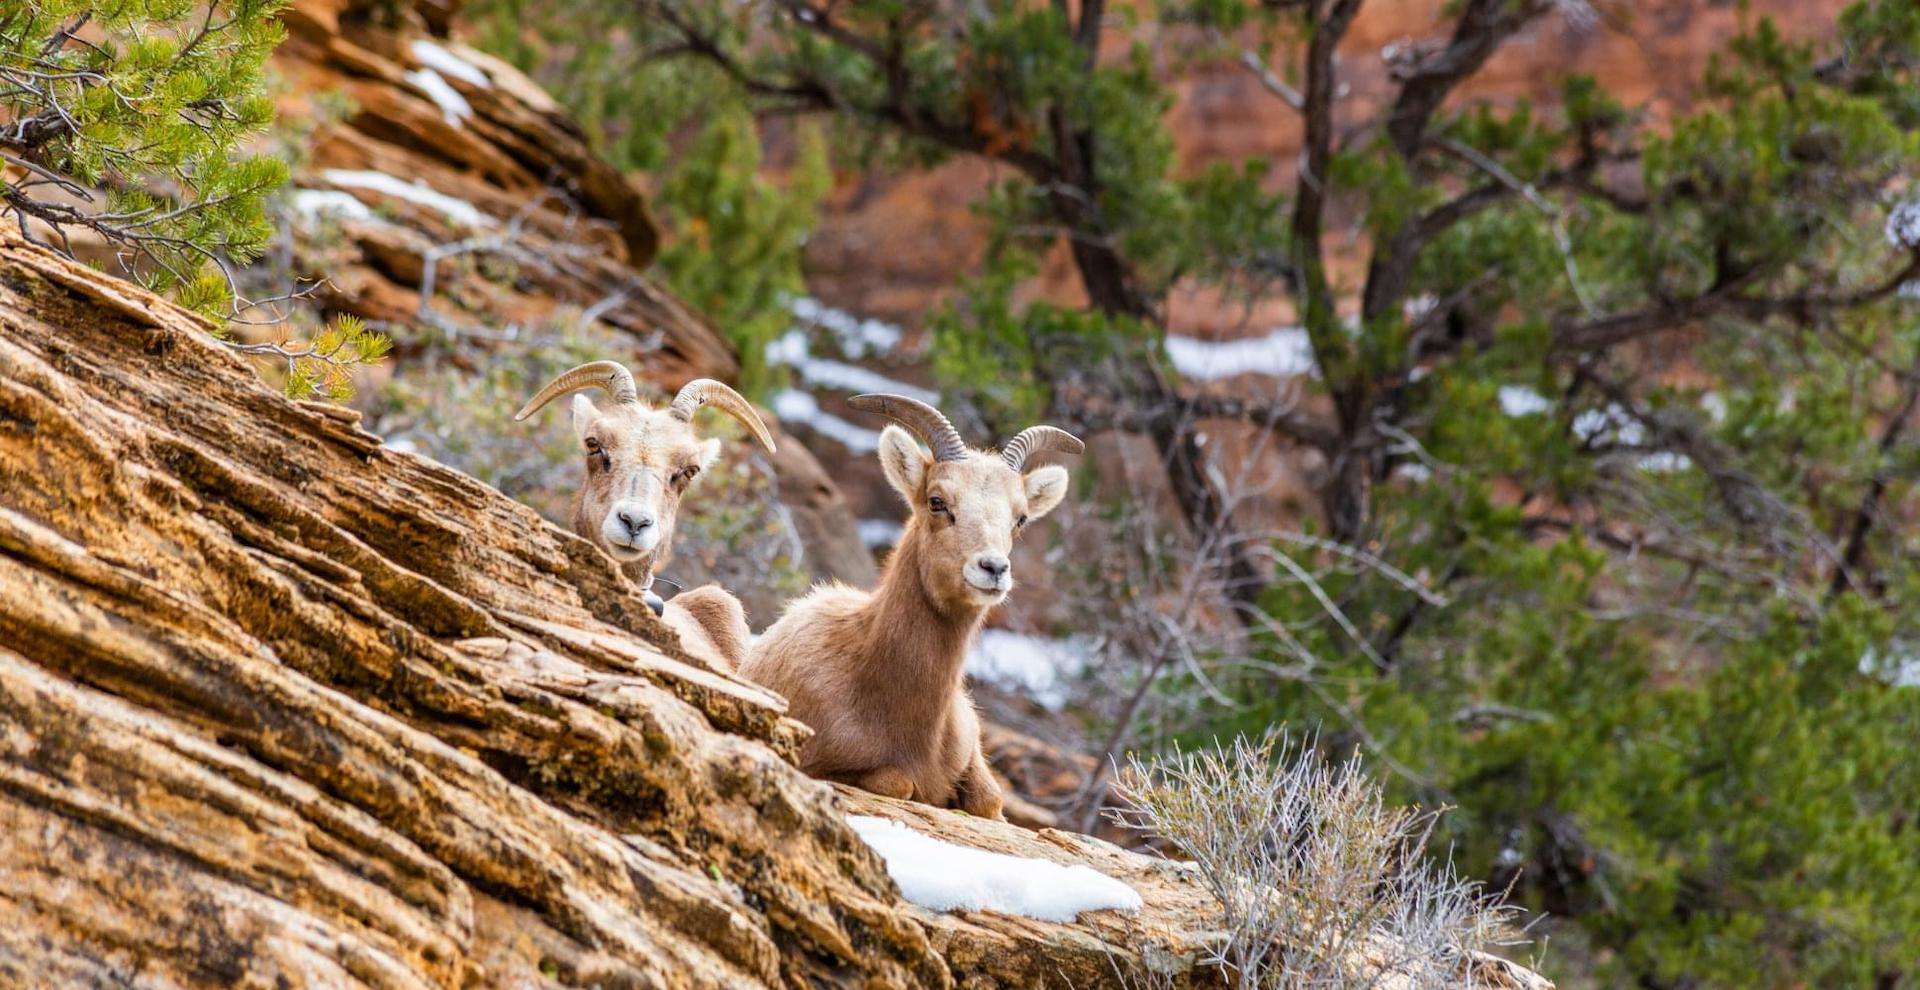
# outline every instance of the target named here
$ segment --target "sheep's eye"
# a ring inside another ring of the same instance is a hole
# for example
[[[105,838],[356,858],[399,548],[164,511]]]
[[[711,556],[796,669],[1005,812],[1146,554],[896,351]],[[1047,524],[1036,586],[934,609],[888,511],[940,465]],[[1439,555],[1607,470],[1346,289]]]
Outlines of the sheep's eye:
[[[946,514],[951,516],[951,512],[944,498],[936,495],[929,498],[928,505],[930,511],[936,514]]]
[[[1028,516],[1023,514],[1016,519],[1014,526],[1015,533],[1021,530],[1028,524]]]
[[[590,461],[597,460],[602,469],[610,467],[610,455],[596,438],[588,438],[585,442],[588,457]]]
[[[671,479],[673,484],[680,487],[687,486],[700,472],[699,466],[687,466],[676,472]]]

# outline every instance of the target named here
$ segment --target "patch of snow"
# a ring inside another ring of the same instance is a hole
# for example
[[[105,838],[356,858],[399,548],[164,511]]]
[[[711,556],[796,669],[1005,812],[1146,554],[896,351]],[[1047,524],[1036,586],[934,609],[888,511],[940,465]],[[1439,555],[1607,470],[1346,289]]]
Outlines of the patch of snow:
[[[879,854],[905,899],[931,911],[988,911],[1054,922],[1073,922],[1081,912],[1100,910],[1139,911],[1144,904],[1138,892],[1125,883],[1083,865],[1063,866],[1044,860],[1010,856],[954,844],[924,834],[892,820],[874,816],[849,816],[849,823],[860,837]]]
[[[1545,413],[1553,407],[1553,403],[1534,389],[1525,386],[1505,385],[1499,388],[1498,398],[1503,414],[1509,417],[1518,417]]]
[[[1718,424],[1724,422],[1728,413],[1728,408],[1725,398],[1716,392],[1706,392],[1700,396],[1699,405],[1713,423]]]
[[[1053,639],[997,629],[984,629],[968,653],[965,666],[968,673],[977,679],[1024,694],[1050,710],[1061,710],[1067,699],[1067,679],[1085,669],[1093,651],[1093,642],[1083,637]]]
[[[1262,337],[1232,340],[1207,340],[1170,334],[1165,341],[1166,353],[1177,371],[1186,378],[1203,381],[1209,381],[1245,374],[1285,377],[1317,373],[1311,342],[1303,327],[1281,327]]]
[[[491,89],[493,84],[485,71],[431,40],[417,39],[410,44],[410,52],[416,62],[445,76],[459,80],[480,89]]]
[[[1687,455],[1670,451],[1660,451],[1643,457],[1639,462],[1640,469],[1653,473],[1674,473],[1684,471],[1692,467],[1693,462]]]
[[[896,325],[872,318],[863,318],[837,308],[825,305],[813,297],[803,296],[792,299],[788,307],[796,319],[811,326],[824,328],[833,334],[843,354],[856,359],[888,353],[897,348],[904,336],[904,331]]]
[[[1422,463],[1409,461],[1397,465],[1393,470],[1394,476],[1401,478],[1412,484],[1419,485],[1431,480],[1433,473],[1432,468]]]
[[[329,169],[322,172],[322,178],[333,184],[353,188],[361,188],[406,201],[440,213],[452,224],[473,228],[494,227],[495,221],[469,202],[436,191],[419,181],[410,183],[383,172],[366,170]]]
[[[1639,421],[1618,404],[1610,404],[1603,409],[1589,409],[1576,414],[1571,425],[1572,431],[1579,440],[1589,443],[1602,439],[1628,446],[1636,446],[1646,442],[1646,430]],[[1529,387],[1508,385],[1499,389],[1499,402],[1503,413],[1511,418],[1541,414],[1552,408],[1550,400]],[[1668,451],[1661,451],[1644,456],[1639,462],[1640,469],[1656,473],[1671,473],[1689,469],[1693,464],[1686,455]],[[1715,394],[1709,393],[1701,399],[1702,406],[1717,420],[1725,415],[1724,402]],[[1717,416],[1712,410],[1709,400],[1720,403]]]
[[[1884,229],[1886,238],[1892,246],[1904,249],[1920,248],[1920,198],[1907,200],[1897,205],[1889,212]]]
[[[765,352],[765,359],[771,364],[782,366],[790,366],[810,359],[811,348],[804,333],[797,330],[791,330],[768,343]]]
[[[793,330],[770,342],[765,352],[768,363],[792,368],[801,380],[810,387],[858,392],[881,392],[898,394],[936,405],[940,398],[937,391],[897,381],[863,367],[845,362],[813,357],[805,332]]]
[[[1410,324],[1417,323],[1433,313],[1440,303],[1438,297],[1430,293],[1426,293],[1403,301],[1403,318]]]
[[[473,115],[472,106],[437,72],[429,67],[406,72],[404,78],[438,106],[447,122],[457,126]]]
[[[1920,652],[1911,641],[1894,640],[1889,646],[1890,654],[1884,655],[1876,648],[1868,648],[1861,657],[1859,668],[1862,674],[1881,679],[1893,687],[1910,688],[1920,688]]]
[[[1645,430],[1641,423],[1621,406],[1611,403],[1604,409],[1591,409],[1580,412],[1573,420],[1572,429],[1576,437],[1585,443],[1605,437],[1619,444],[1634,446],[1645,442]]]
[[[872,453],[878,450],[879,432],[864,428],[821,409],[818,402],[811,394],[795,389],[786,389],[774,395],[771,400],[771,406],[776,415],[784,422],[804,424],[823,436],[835,440],[856,454]]]
[[[357,221],[372,221],[376,219],[370,208],[351,194],[335,190],[295,189],[290,197],[289,207],[301,222],[312,223],[328,216]]]
[[[899,522],[883,519],[862,519],[857,522],[858,533],[864,545],[872,549],[896,546],[903,532],[903,526]]]

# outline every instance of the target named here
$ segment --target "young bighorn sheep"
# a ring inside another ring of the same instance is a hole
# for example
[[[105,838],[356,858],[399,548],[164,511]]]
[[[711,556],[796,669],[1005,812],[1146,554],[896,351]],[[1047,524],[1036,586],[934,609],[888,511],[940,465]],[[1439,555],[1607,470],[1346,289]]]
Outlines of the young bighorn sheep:
[[[886,479],[908,503],[911,517],[873,593],[838,585],[821,587],[791,605],[752,647],[741,674],[787,697],[791,713],[816,733],[800,749],[801,768],[810,774],[893,797],[959,807],[977,816],[1001,818],[1003,799],[981,752],[979,722],[963,680],[963,659],[988,610],[1005,599],[1013,585],[1009,550],[1022,527],[1058,506],[1068,489],[1068,472],[1056,465],[1024,471],[1028,456],[1043,450],[1084,451],[1081,441],[1054,427],[1036,426],[1021,432],[999,454],[969,450],[947,418],[926,403],[895,395],[861,395],[850,401],[855,408],[879,413],[916,431],[932,449],[931,459],[902,427],[890,424],[879,439],[879,456]]]
[[[683,494],[719,452],[719,439],[699,439],[693,431],[694,412],[707,404],[737,419],[769,453],[776,449],[772,436],[749,402],[725,384],[707,378],[688,382],[665,409],[655,410],[640,402],[633,375],[617,362],[602,360],[569,369],[542,388],[513,418],[523,421],[560,396],[572,393],[572,424],[586,458],[586,476],[573,501],[570,528],[611,555],[643,587],[650,606],[681,635],[709,647],[730,664],[739,664],[750,635],[739,599],[713,584],[683,592],[664,606],[651,590],[654,573],[670,560],[678,506]],[[599,408],[581,390],[604,389],[613,402]]]

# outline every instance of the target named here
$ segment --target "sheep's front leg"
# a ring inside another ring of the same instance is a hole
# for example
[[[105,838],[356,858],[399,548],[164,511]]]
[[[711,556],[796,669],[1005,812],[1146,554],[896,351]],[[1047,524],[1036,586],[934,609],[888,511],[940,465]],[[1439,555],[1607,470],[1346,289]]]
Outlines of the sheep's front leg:
[[[851,782],[857,787],[882,796],[904,800],[912,798],[914,787],[912,780],[898,767],[887,766],[878,768],[858,776]]]
[[[1003,795],[980,749],[976,746],[969,764],[956,783],[956,804],[961,810],[978,817],[1003,820]]]

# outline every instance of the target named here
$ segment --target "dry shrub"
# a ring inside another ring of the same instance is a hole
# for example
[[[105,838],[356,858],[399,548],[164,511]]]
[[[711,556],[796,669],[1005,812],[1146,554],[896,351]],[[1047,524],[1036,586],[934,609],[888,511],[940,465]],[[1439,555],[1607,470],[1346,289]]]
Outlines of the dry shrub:
[[[1331,763],[1312,745],[1275,730],[1256,741],[1238,738],[1229,745],[1173,753],[1147,762],[1132,756],[1120,779],[1128,807],[1112,814],[1123,826],[1153,834],[1172,844],[1221,903],[1223,937],[1206,963],[1222,967],[1238,990],[1356,990],[1360,988],[1459,988],[1480,985],[1475,954],[1520,943],[1516,913],[1476,882],[1459,878],[1448,861],[1429,858],[1426,845],[1439,813],[1392,805],[1355,758]]]

